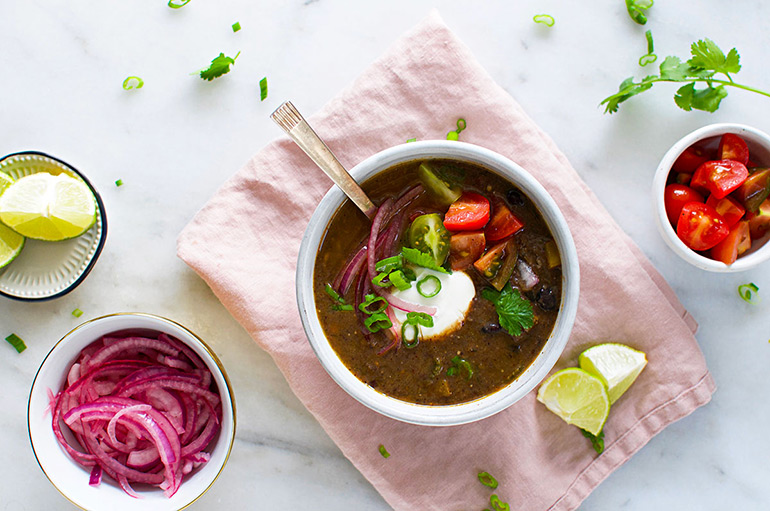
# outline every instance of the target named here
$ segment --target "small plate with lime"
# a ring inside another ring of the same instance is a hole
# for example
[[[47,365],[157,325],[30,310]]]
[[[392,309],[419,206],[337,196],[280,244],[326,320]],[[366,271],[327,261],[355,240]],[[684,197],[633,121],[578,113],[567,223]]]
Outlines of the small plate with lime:
[[[52,299],[68,293],[83,281],[93,267],[100,254],[106,239],[107,221],[101,197],[84,175],[63,161],[40,152],[25,152],[12,154],[0,159],[0,294],[16,299],[32,301]]]

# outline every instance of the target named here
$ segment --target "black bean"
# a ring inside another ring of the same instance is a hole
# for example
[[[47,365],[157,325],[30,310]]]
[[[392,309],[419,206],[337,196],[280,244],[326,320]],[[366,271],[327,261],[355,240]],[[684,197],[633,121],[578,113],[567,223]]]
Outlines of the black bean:
[[[543,286],[538,290],[536,300],[541,309],[548,311],[556,309],[558,305],[557,297],[552,287],[548,286]]]
[[[508,201],[511,206],[523,206],[525,203],[525,199],[523,195],[519,190],[513,188],[507,191],[506,197]]]
[[[488,334],[491,333],[499,332],[502,328],[499,324],[495,323],[490,323],[486,325],[484,325],[481,329],[482,333]]]

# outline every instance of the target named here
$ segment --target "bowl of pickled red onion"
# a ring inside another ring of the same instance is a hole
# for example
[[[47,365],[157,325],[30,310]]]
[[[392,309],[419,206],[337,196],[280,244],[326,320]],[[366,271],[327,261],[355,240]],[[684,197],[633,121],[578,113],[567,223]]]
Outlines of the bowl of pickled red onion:
[[[201,339],[180,324],[158,316],[139,313],[119,313],[98,318],[82,324],[64,336],[52,349],[41,364],[31,389],[28,410],[28,428],[33,451],[43,472],[64,497],[83,509],[163,511],[183,509],[199,498],[214,482],[223,469],[232,448],[235,432],[235,401],[227,375],[218,357]]]

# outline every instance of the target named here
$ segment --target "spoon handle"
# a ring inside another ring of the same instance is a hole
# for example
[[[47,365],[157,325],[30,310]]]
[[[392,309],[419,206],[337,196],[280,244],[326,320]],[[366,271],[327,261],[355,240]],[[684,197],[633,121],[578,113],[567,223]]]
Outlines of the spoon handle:
[[[369,198],[307,122],[291,102],[287,101],[274,111],[271,117],[318,166],[330,177],[367,217],[372,218],[376,212],[376,207]]]

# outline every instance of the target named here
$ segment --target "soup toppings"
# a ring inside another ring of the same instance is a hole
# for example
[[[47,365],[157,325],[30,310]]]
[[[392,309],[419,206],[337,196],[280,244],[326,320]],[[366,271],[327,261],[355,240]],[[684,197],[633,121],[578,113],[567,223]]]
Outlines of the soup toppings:
[[[538,211],[524,194],[501,177],[477,165],[450,160],[431,160],[402,163],[383,172],[363,186],[379,207],[371,223],[346,202],[331,221],[316,260],[314,284],[318,316],[331,345],[349,369],[362,381],[391,397],[422,404],[451,404],[469,401],[498,390],[517,378],[535,359],[552,331],[561,299],[560,255],[552,236]]]
[[[91,471],[89,485],[99,485],[103,472],[113,478],[128,495],[139,497],[130,484],[141,483],[160,487],[168,498],[173,496],[179,488],[185,475],[209,460],[210,456],[206,449],[219,432],[222,413],[220,397],[210,371],[199,357],[182,342],[162,333],[154,337],[107,335],[84,348],[70,369],[63,389],[55,396],[51,395],[52,425],[57,439],[66,452],[78,463]]]

